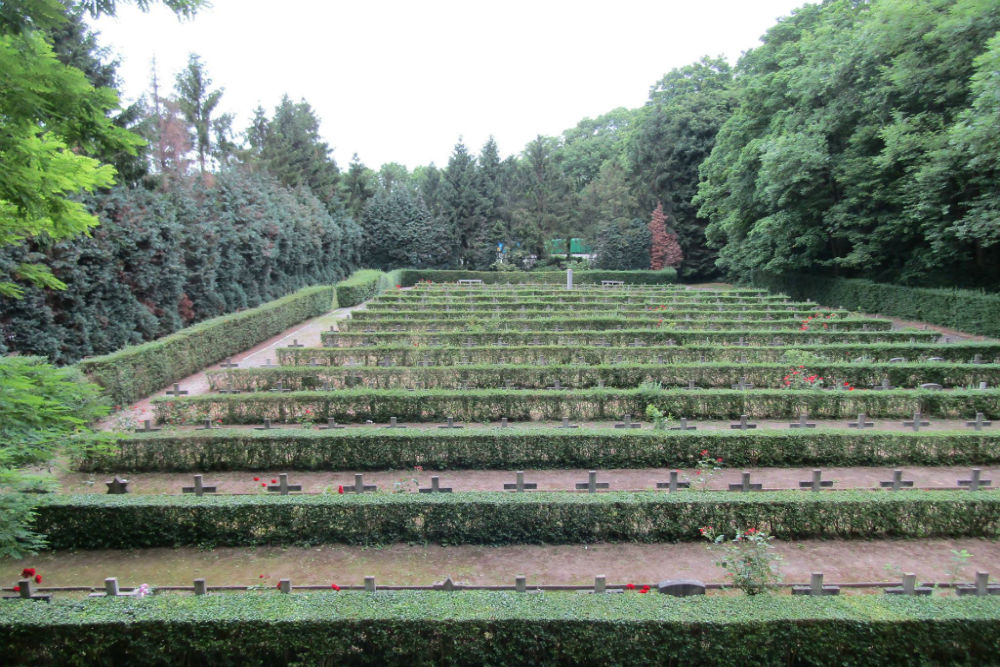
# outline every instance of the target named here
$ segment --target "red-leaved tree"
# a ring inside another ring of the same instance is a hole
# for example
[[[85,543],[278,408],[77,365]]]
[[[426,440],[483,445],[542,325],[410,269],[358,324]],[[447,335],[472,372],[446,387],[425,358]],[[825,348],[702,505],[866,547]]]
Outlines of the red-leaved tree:
[[[678,268],[684,257],[675,233],[666,229],[666,217],[661,202],[652,213],[652,218],[648,225],[651,233],[652,240],[650,256],[650,270],[660,270],[666,267]]]

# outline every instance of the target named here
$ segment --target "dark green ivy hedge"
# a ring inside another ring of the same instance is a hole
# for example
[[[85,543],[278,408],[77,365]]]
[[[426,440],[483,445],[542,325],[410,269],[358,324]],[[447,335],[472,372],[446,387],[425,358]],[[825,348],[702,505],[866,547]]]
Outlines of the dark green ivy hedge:
[[[694,667],[826,667],[834,663],[875,667],[995,665],[1000,646],[1000,600],[996,597],[934,598],[875,595],[813,598],[784,596],[673,598],[660,595],[585,595],[565,593],[382,591],[373,594],[353,591],[284,594],[270,591],[193,597],[170,595],[133,599],[56,600],[49,604],[8,604],[0,621],[0,639],[8,665],[99,665],[141,667],[160,665],[211,665],[215,667],[281,667],[330,665],[404,667],[476,666],[679,665]]]
[[[366,428],[326,431],[285,428],[268,431],[225,429],[209,431],[180,431],[130,435],[116,442],[116,450],[75,464],[79,470],[117,472],[201,472],[231,470],[366,470],[409,469],[418,465],[428,469],[506,469],[569,467],[624,468],[693,466],[705,449],[731,467],[864,466],[916,465],[1000,465],[1000,432],[911,432],[826,430],[794,431],[716,431],[590,430],[467,428],[459,431],[403,429],[386,430],[381,424]]]
[[[530,284],[534,283],[566,285],[566,271],[507,272],[413,269],[404,269],[400,271],[401,285],[411,286],[421,281],[430,281],[434,283],[454,283],[462,279],[477,279],[489,284]],[[574,285],[595,284],[600,285],[603,280],[619,280],[631,285],[659,285],[677,282],[676,270],[669,268],[659,271],[602,271],[590,270],[574,271],[573,277]]]
[[[327,494],[291,496],[240,495],[220,496],[106,495],[54,495],[38,499],[33,529],[45,535],[51,549],[129,549],[203,545],[219,546],[418,543],[503,545],[516,544],[570,544],[630,541],[651,543],[701,540],[699,528],[706,526],[729,532],[755,526],[781,539],[863,539],[953,537],[1000,537],[1000,495],[989,491],[882,491],[780,491],[751,494],[712,491],[579,493],[557,492],[519,493],[504,492]]]

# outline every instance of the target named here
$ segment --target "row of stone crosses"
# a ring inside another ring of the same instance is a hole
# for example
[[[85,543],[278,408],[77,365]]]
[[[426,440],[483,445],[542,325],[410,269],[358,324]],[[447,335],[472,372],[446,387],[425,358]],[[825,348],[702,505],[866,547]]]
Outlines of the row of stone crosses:
[[[302,491],[302,485],[289,483],[287,473],[281,473],[271,484],[263,483],[267,491],[281,495]],[[992,480],[982,478],[982,468],[972,468],[969,479],[957,480],[957,487],[975,491],[990,487]],[[814,469],[810,480],[799,481],[799,488],[817,492],[833,486],[834,481],[822,479],[822,470]],[[766,490],[762,483],[752,481],[750,472],[743,471],[740,482],[728,484],[729,491],[746,492]],[[575,483],[575,489],[595,493],[599,490],[609,490],[609,482],[598,482],[598,471],[588,471],[588,481]],[[656,483],[656,488],[672,492],[690,488],[690,482],[681,480],[679,470],[669,472],[669,481]],[[205,484],[202,475],[194,475],[193,485],[182,487],[182,492],[202,496],[207,493],[217,493],[217,486]],[[518,492],[537,490],[537,483],[525,481],[525,471],[516,471],[514,482],[503,484],[503,489]],[[356,472],[354,484],[339,486],[340,493],[364,493],[377,491],[377,486],[365,484],[363,474]],[[895,490],[914,487],[913,480],[903,480],[903,470],[895,469],[891,480],[880,481],[880,488]],[[419,493],[452,493],[452,487],[441,487],[439,476],[431,476],[429,488],[418,488]],[[109,494],[128,494],[128,481],[116,477],[111,481],[106,482]]]

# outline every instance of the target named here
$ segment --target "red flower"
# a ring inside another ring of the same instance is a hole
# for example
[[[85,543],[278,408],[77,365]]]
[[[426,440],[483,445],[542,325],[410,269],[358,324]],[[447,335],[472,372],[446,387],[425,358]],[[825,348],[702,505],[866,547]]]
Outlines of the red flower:
[[[648,586],[646,586],[639,591],[640,594],[646,594],[650,592]]]
[[[338,494],[344,494],[344,489],[343,485],[339,485],[338,488]]]
[[[718,463],[722,463],[723,462],[723,458],[720,457],[716,459]]]
[[[42,577],[40,574],[36,574],[38,575],[35,575],[34,579],[37,584],[40,584],[42,581]]]
[[[281,586],[280,582],[276,585],[276,589],[280,590]]]
[[[260,573],[259,578],[263,579],[261,578],[264,578],[264,576],[265,575],[261,574]]]
[[[21,575],[24,578],[28,578],[33,577],[36,573],[36,568],[23,568]]]
[[[260,478],[259,477],[255,477],[252,479],[256,482],[259,482],[260,480]]]
[[[339,592],[340,588],[336,583],[332,583],[334,584],[331,584],[331,589],[332,589]]]
[[[628,583],[627,585],[626,583],[625,589],[630,590],[635,590],[636,586],[632,583]]]
[[[264,487],[268,486],[267,485],[267,483],[265,482],[261,482],[261,486]]]
[[[401,289],[401,285],[398,285],[397,283],[396,287],[397,289]]]
[[[849,386],[848,391],[852,391],[856,388],[852,387],[850,387]]]
[[[707,449],[701,451],[701,456],[703,456],[703,457],[708,455],[708,451]]]
[[[849,387],[849,382],[845,381],[844,383],[843,381],[843,386],[847,387],[848,385]]]
[[[272,484],[276,484],[277,483],[277,479],[272,479],[271,482]]]
[[[20,587],[18,586],[14,586],[12,590],[14,591],[12,592],[18,592],[20,591]]]

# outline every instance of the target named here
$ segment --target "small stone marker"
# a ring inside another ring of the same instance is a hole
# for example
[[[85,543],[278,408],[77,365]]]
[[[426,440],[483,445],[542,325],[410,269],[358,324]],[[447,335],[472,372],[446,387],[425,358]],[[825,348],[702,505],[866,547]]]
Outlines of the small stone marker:
[[[452,487],[440,487],[439,476],[431,476],[431,484],[430,488],[417,489],[421,493],[452,493]]]
[[[974,428],[977,431],[981,431],[984,426],[990,426],[992,422],[984,419],[983,413],[977,411],[975,420],[966,422],[966,426]]]
[[[526,577],[523,575],[517,575],[515,578],[515,591],[519,593],[525,593],[527,589],[526,584]]]
[[[748,416],[744,414],[745,415],[741,415],[740,420],[738,424],[731,424],[730,427],[732,429],[743,430],[754,429],[758,428],[756,424],[749,423]]]
[[[670,493],[675,492],[680,489],[686,489],[690,487],[690,482],[679,482],[679,471],[675,470],[670,472],[669,482],[656,482],[656,488],[666,488]]]
[[[681,387],[682,389],[687,390],[696,390],[700,388],[696,386],[696,385],[694,380],[689,378],[688,383],[686,387]]]
[[[253,430],[268,430],[277,429],[278,427],[272,425],[270,418],[263,418],[263,426],[257,427]]]
[[[364,584],[365,592],[371,593],[375,593],[377,589],[374,576],[366,576],[364,579]]]
[[[142,428],[137,428],[135,432],[150,432],[159,431],[162,429],[158,427],[153,427],[150,419],[143,420],[143,424]]]
[[[576,424],[571,424],[569,418],[563,416],[561,425],[556,428],[575,429],[580,427]]]
[[[279,366],[277,365],[272,363],[270,359],[266,359],[265,362],[266,363],[261,366],[261,368],[276,368]]]
[[[866,428],[870,428],[874,427],[874,422],[866,421],[865,413],[860,413],[856,422],[849,422],[848,425],[849,428],[856,428],[862,430]]]
[[[279,476],[279,483],[275,485],[268,485],[266,489],[270,492],[277,492],[281,495],[284,496],[288,495],[290,491],[301,491],[302,489],[301,484],[296,484],[292,485],[288,483],[288,475],[282,472]]]
[[[956,586],[956,594],[961,596],[970,595],[978,596],[995,595],[1000,595],[1000,585],[988,583],[989,575],[987,572],[979,571],[976,574],[975,583],[971,585],[967,584]]]
[[[905,573],[903,576],[901,586],[884,589],[885,594],[892,595],[907,595],[928,596],[932,594],[933,588],[928,586],[916,586],[916,574],[912,573]]]
[[[668,430],[678,430],[682,431],[691,430],[696,430],[698,427],[691,425],[689,427],[687,418],[680,418],[679,422],[679,426],[672,427]]]
[[[739,382],[735,384],[731,385],[732,389],[736,389],[742,391],[749,389],[753,389],[754,387],[753,383],[748,383],[745,376],[742,376]]]
[[[186,390],[181,390],[178,383],[174,383],[172,390],[168,390],[165,392],[167,395],[171,395],[177,397],[190,393]]]
[[[341,429],[345,428],[344,426],[336,423],[335,418],[329,417],[326,425],[318,427],[321,430],[328,430]]]
[[[818,469],[814,469],[812,472],[812,479],[807,481],[800,481],[799,484],[800,488],[808,489],[814,492],[819,492],[823,488],[833,486],[833,480],[822,480],[822,471]]]
[[[625,414],[623,418],[622,422],[615,423],[614,427],[617,429],[637,429],[641,428],[641,422],[631,422],[631,414]]]
[[[921,426],[929,426],[930,422],[922,419],[921,413],[919,410],[915,412],[912,420],[907,420],[903,421],[903,427],[911,427],[915,432],[919,430]]]
[[[195,430],[211,430],[215,428],[212,419],[208,417],[204,419],[204,424]]]
[[[291,593],[292,587],[290,579],[280,579],[277,588],[279,592],[283,594],[287,594]]]
[[[115,476],[112,481],[106,481],[107,489],[107,494],[125,494],[129,493],[128,488],[129,480],[123,480],[116,476]]]
[[[752,474],[748,471],[743,471],[741,475],[741,483],[730,483],[728,487],[730,491],[748,492],[755,491],[761,491],[763,487],[761,483],[751,483],[750,478]]]
[[[193,580],[193,585],[194,593],[196,596],[208,594],[207,584],[206,579],[202,578],[197,578]]]
[[[895,358],[891,358],[887,361],[890,363],[904,363],[906,362],[906,358],[900,357],[893,357]]]
[[[274,392],[280,393],[285,392],[289,392],[292,390],[285,388],[282,380],[279,380],[274,387],[270,388],[269,391]]]
[[[397,421],[397,417],[394,416],[390,418],[389,424],[385,428],[406,428],[406,425],[400,424]]]
[[[893,479],[889,481],[880,481],[880,487],[884,488],[888,488],[894,491],[904,487],[913,487],[914,484],[912,480],[902,480],[903,472],[900,468],[893,471]]]
[[[891,386],[888,378],[886,377],[882,379],[881,384],[875,385],[870,386],[872,390],[890,390],[896,387]]]
[[[238,368],[239,364],[233,362],[231,357],[229,357],[219,366],[222,368]]]
[[[823,573],[811,573],[810,585],[796,585],[792,587],[792,595],[826,596],[829,595],[839,595],[840,591],[840,587],[831,585],[823,585]]]
[[[506,417],[502,417],[500,423],[500,428],[509,428],[508,418]]]
[[[533,489],[537,489],[537,483],[524,483],[524,471],[516,471],[515,483],[505,483],[503,487],[506,490],[513,490],[517,492],[522,492],[527,489],[531,490]]]
[[[817,424],[808,422],[808,416],[805,414],[800,414],[798,422],[789,424],[789,428],[815,428]]]
[[[464,425],[455,424],[453,417],[448,416],[447,419],[447,424],[439,425],[438,428],[449,429],[455,429],[464,428]]]
[[[635,348],[644,346],[643,342],[639,339],[637,338],[633,340],[633,342],[628,346]]]
[[[658,591],[662,594],[678,597],[694,596],[706,594],[706,587],[704,583],[698,580],[688,579],[679,579],[675,580],[666,580],[657,584]]]
[[[606,575],[596,575],[595,577],[593,593],[598,594],[604,594],[606,591]]]
[[[926,360],[929,362],[945,362],[944,358],[937,356],[933,356],[935,357],[930,357]]]
[[[584,489],[588,491],[588,493],[594,493],[599,489],[609,489],[609,483],[605,482],[597,483],[597,471],[588,471],[588,482],[578,483],[575,486],[576,489]]]
[[[980,487],[988,487],[992,485],[992,480],[981,479],[982,472],[980,468],[972,468],[970,479],[966,480],[958,480],[958,486],[968,486],[970,491],[976,491],[980,489]]]
[[[52,598],[52,594],[43,594],[34,592],[34,581],[26,578],[18,581],[17,586],[18,590],[14,596],[3,596],[7,600],[33,600],[50,602]]]
[[[565,388],[560,384],[560,383],[558,379],[557,378],[554,382],[553,386],[549,386],[545,388],[555,390],[561,390]]]
[[[128,593],[120,591],[118,579],[114,577],[104,579],[104,592],[90,593],[87,597],[132,597],[138,595],[138,589],[134,589]]]
[[[935,383],[924,383],[919,385],[919,388],[925,390],[930,390],[939,391],[943,389],[942,385]]]
[[[194,476],[194,485],[190,487],[182,487],[182,493],[193,493],[200,498],[205,493],[215,493],[218,488],[214,485],[206,486],[203,483],[203,476],[199,474]]]
[[[980,353],[976,353],[971,361],[972,364],[982,364],[983,362],[982,356]]]
[[[344,484],[344,489],[345,493],[358,493],[373,492],[377,490],[377,485],[364,485],[363,474],[357,473],[356,472],[354,484],[349,486]]]

